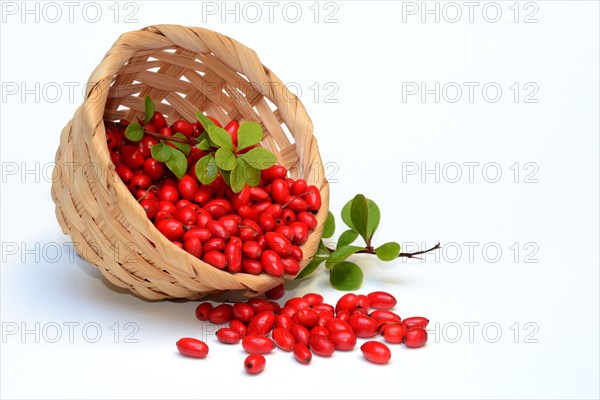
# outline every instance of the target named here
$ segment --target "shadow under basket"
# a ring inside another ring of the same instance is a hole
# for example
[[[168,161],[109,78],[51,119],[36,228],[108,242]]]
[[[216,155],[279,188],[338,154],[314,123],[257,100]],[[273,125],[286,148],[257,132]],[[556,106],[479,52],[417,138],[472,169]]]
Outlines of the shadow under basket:
[[[255,121],[261,124],[266,135],[260,144],[277,155],[279,163],[289,169],[291,178],[303,178],[320,189],[323,204],[316,217],[319,224],[302,247],[304,259],[300,264],[303,269],[316,252],[328,211],[329,189],[311,122],[303,105],[268,68],[263,65],[254,51],[226,36],[206,29],[173,25],[158,25],[123,34],[112,47],[90,77],[85,100],[62,132],[56,156],[52,197],[56,205],[56,214],[62,230],[71,237],[78,252],[84,259],[97,266],[108,280],[144,299],[155,300],[171,298],[197,299],[209,294],[232,290],[246,290],[247,296],[260,294],[294,276],[279,278],[265,274],[255,275],[218,270],[174,245],[157,230],[116,173],[107,148],[104,121],[133,120],[144,117],[144,96],[150,96],[170,123],[180,118],[195,121],[195,111],[202,111],[217,118],[222,124],[234,119]]]

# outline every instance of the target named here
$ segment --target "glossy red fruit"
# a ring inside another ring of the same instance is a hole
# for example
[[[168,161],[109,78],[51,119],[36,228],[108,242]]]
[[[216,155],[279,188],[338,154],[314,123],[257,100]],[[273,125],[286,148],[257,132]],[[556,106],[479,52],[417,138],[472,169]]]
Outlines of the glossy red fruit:
[[[285,307],[292,307],[298,310],[308,307],[311,305],[307,299],[300,297],[297,297],[286,300]]]
[[[219,269],[223,269],[227,268],[227,260],[226,256],[222,253],[217,251],[209,251],[204,254],[203,260],[207,263]]]
[[[237,134],[240,125],[238,121],[236,120],[231,120],[224,128],[231,136],[234,146],[237,146],[238,140]]]
[[[160,129],[159,134],[166,136],[173,136],[174,132],[173,131],[170,127],[167,126]]]
[[[357,340],[356,335],[350,330],[339,330],[329,335],[329,340],[333,343],[336,350],[348,351],[353,350],[356,344]]]
[[[138,175],[134,175],[129,184],[129,188],[135,193],[137,191],[142,189],[146,189],[151,186],[152,181],[147,175],[141,174]]]
[[[386,320],[395,320],[399,322],[401,321],[401,318],[395,313],[388,310],[384,310],[380,309],[372,312],[368,315],[377,321]]]
[[[195,194],[198,189],[198,185],[194,178],[188,175],[184,175],[178,183],[177,186],[179,192],[182,198],[190,201],[194,199]]]
[[[206,229],[210,232],[212,237],[215,238],[220,238],[226,240],[230,238],[230,234],[229,233],[219,221],[211,220],[206,223],[205,228]]]
[[[406,332],[406,329],[403,324],[399,323],[395,324],[389,323],[381,327],[380,331],[383,335],[385,342],[397,344],[398,343],[402,343]]]
[[[288,225],[296,221],[296,216],[295,212],[291,209],[287,208],[283,210],[282,215],[280,218],[284,221],[282,222]]]
[[[264,356],[260,354],[250,354],[244,361],[244,367],[247,373],[252,374],[257,374],[263,371],[266,365],[266,360]]]
[[[177,133],[181,133],[187,137],[191,137],[194,131],[193,125],[189,122],[184,120],[178,120],[173,123],[171,127],[173,131]]]
[[[219,238],[211,238],[203,244],[203,251],[204,253],[213,252],[223,252],[225,248],[225,242],[223,239]]]
[[[254,241],[248,241],[243,244],[243,248],[242,249],[245,256],[251,259],[259,259],[262,254],[262,249],[258,242]]]
[[[250,199],[250,189],[248,185],[245,185],[243,189],[238,193],[234,193],[231,198],[230,200],[233,210],[237,211],[240,207],[249,205]]]
[[[324,311],[318,311],[319,318],[317,324],[319,326],[325,327],[327,322],[329,321],[329,320],[334,318],[334,314],[332,312]]]
[[[184,242],[193,238],[197,238],[203,243],[210,239],[211,235],[209,231],[207,229],[199,228],[189,229],[186,233],[185,231],[183,238]]]
[[[275,322],[275,315],[273,311],[262,311],[254,316],[250,322],[248,326],[248,335],[265,335],[269,333],[273,327]]]
[[[176,345],[180,353],[188,357],[199,358],[204,358],[208,355],[209,349],[207,345],[203,342],[197,339],[191,338],[183,338],[177,341]]]
[[[426,318],[422,317],[409,317],[402,321],[404,325],[407,329],[414,328],[420,328],[425,329],[430,321]]]
[[[271,188],[271,196],[275,202],[281,205],[285,204],[289,200],[288,198],[290,195],[289,189],[287,185],[283,179],[277,179],[272,182]]]
[[[199,304],[195,310],[196,318],[202,321],[207,321],[209,317],[209,315],[213,308],[212,304],[207,302],[206,302]]]
[[[144,173],[152,180],[158,180],[165,174],[164,164],[152,158],[147,158],[144,162],[143,167]]]
[[[128,167],[124,164],[120,164],[116,166],[115,170],[117,174],[122,180],[124,183],[128,184],[131,180],[133,178],[133,174],[130,168]]]
[[[253,310],[255,314],[258,314],[265,311],[274,311],[274,308],[272,304],[268,301],[264,299],[256,297],[249,299],[247,303]]]
[[[255,314],[251,306],[245,303],[235,303],[232,309],[235,319],[247,323],[251,321]]]
[[[235,319],[231,321],[230,320],[229,327],[230,328],[237,332],[240,336],[240,338],[243,338],[247,333],[247,328],[245,324],[241,321],[237,319]]]
[[[159,144],[157,140],[149,136],[144,136],[138,144],[138,148],[142,153],[145,159],[149,158],[151,155],[151,149],[154,145]]]
[[[360,348],[362,352],[364,357],[369,361],[376,364],[384,364],[388,363],[391,358],[391,352],[389,348],[384,344],[380,342],[374,341],[368,341],[363,344]]]
[[[198,228],[205,228],[207,223],[212,220],[212,218],[209,213],[205,210],[201,208],[196,210],[198,216],[197,220],[196,225],[198,225]]]
[[[303,252],[301,248],[293,244],[292,249],[290,256],[299,262],[303,260]]]
[[[305,308],[298,311],[296,315],[298,322],[308,328],[315,326],[317,324],[319,316],[318,316],[317,312],[310,308]]]
[[[106,137],[107,145],[109,149],[111,152],[117,149],[118,149],[119,143],[117,137],[121,138],[119,137],[121,136],[110,131],[106,131]]]
[[[242,262],[242,271],[245,273],[256,275],[260,274],[262,271],[262,266],[260,262],[261,261],[249,259],[243,259]]]
[[[310,231],[305,223],[297,221],[290,224],[290,228],[292,228],[294,236],[292,243],[299,246],[305,243],[308,239]]]
[[[215,118],[211,116],[207,116],[216,126],[221,127],[222,127],[221,123]]]
[[[275,327],[273,330],[272,335],[274,343],[281,349],[284,351],[289,352],[293,350],[295,343],[294,337],[292,335],[287,329],[280,327]]]
[[[294,358],[299,362],[303,364],[308,364],[311,362],[312,358],[312,353],[308,347],[304,344],[302,343],[298,343],[294,345],[293,350]]]
[[[321,335],[311,335],[308,340],[309,347],[314,354],[324,357],[328,357],[332,355],[335,349],[335,347],[328,337]]]
[[[368,294],[368,297],[371,303],[371,308],[388,310],[394,307],[397,302],[396,298],[392,295],[386,292],[381,291],[377,291]]]
[[[426,344],[428,337],[427,330],[420,328],[409,328],[406,332],[404,338],[404,342],[407,347],[414,348],[422,347]]]
[[[200,186],[194,195],[194,196],[192,200],[193,202],[198,204],[203,205],[209,201],[212,195],[212,192],[205,186]]]
[[[111,160],[115,166],[119,166],[117,165],[121,164],[121,158],[120,153],[116,152],[111,152],[110,154]]]
[[[129,145],[124,145],[120,151],[122,162],[130,168],[134,169],[142,167],[145,159],[142,153],[137,146]]]
[[[232,305],[228,304],[221,304],[213,308],[213,309],[209,314],[209,321],[214,324],[224,324],[230,322],[234,318]]]
[[[265,292],[265,296],[269,299],[273,300],[277,300],[281,298],[285,295],[285,287],[282,283]]]
[[[268,199],[269,198],[269,194],[263,189],[259,187],[250,187],[249,190],[250,197],[252,201],[257,202],[262,202]]]
[[[284,314],[280,314],[275,317],[275,325],[273,326],[277,327],[282,328],[286,330],[289,330],[293,324],[293,322],[292,317],[289,316]]]
[[[302,222],[307,226],[309,230],[313,230],[317,227],[318,223],[317,219],[314,216],[314,215],[308,212],[304,211],[303,211],[299,213],[298,214],[296,218],[297,221]]]
[[[268,274],[274,276],[279,277],[283,276],[285,272],[285,268],[283,264],[279,255],[272,250],[266,250],[261,254],[260,262],[264,271]]]
[[[315,212],[319,210],[321,206],[321,196],[319,190],[313,185],[307,187],[305,194],[303,198],[307,203],[311,211]]]
[[[176,187],[168,185],[163,185],[163,186],[159,188],[158,192],[157,194],[160,201],[166,201],[174,204],[175,203],[179,200],[179,193]]]
[[[336,312],[338,312],[342,310],[346,310],[351,311],[358,307],[358,298],[356,294],[352,293],[349,293],[344,295],[340,298],[336,304],[335,308]]]
[[[159,210],[158,203],[157,201],[148,199],[143,199],[140,203],[146,214],[146,215],[149,219],[153,219],[155,217]]]
[[[308,208],[308,203],[304,200],[302,198],[290,195],[290,196],[286,197],[284,205],[285,205],[286,209],[291,210],[295,212],[302,212],[307,210]]]
[[[168,239],[172,241],[176,241],[180,240],[183,236],[184,232],[183,225],[180,221],[173,219],[170,219],[161,221],[156,224],[156,228]]]
[[[160,112],[156,111],[153,115],[151,119],[151,123],[157,128],[160,129],[168,125],[164,117]]]
[[[174,217],[185,225],[194,225],[197,220],[197,212],[192,208],[188,206],[185,206],[180,208],[175,212]]]
[[[348,323],[352,328],[357,337],[364,338],[374,337],[377,333],[378,325],[377,321],[372,318],[368,316],[358,314],[350,317]]]
[[[363,309],[367,311],[368,312],[371,306],[370,303],[368,296],[361,294],[359,295],[357,295],[358,302],[357,303],[357,308]]]
[[[239,216],[240,216],[245,220],[251,220],[257,223],[259,222],[259,216],[257,213],[251,206],[247,205],[242,205],[237,211]]]
[[[198,258],[201,258],[203,249],[201,240],[197,238],[192,238],[183,242],[183,247],[185,251]]]
[[[278,165],[274,165],[262,171],[261,172],[261,177],[265,183],[269,183],[277,179],[283,179],[287,176],[287,171],[285,167]]]
[[[242,339],[242,346],[244,350],[248,353],[253,354],[266,354],[271,352],[275,347],[274,342],[269,338],[265,336],[261,335],[249,334]]]
[[[323,303],[323,296],[317,293],[308,293],[302,296],[302,297],[307,300],[310,306],[318,305]]]
[[[290,327],[289,331],[292,335],[293,336],[296,343],[302,343],[306,345],[308,345],[308,341],[310,334],[310,333],[307,328],[299,324],[294,324]]]
[[[237,243],[232,237],[225,247],[225,254],[227,258],[227,270],[231,273],[237,273],[242,271],[242,248],[241,243]]]
[[[204,205],[204,208],[210,215],[214,220],[217,220],[229,214],[227,210],[223,205],[209,201],[208,203]]]
[[[307,182],[303,179],[297,179],[292,185],[291,190],[291,194],[294,196],[299,196],[303,194],[306,190],[307,186]]]
[[[328,321],[327,322],[325,326],[331,334],[336,332],[339,331],[352,331],[352,328],[348,323],[337,318],[333,318]]]
[[[284,267],[284,273],[287,275],[297,275],[300,271],[300,266],[298,262],[294,259],[290,257],[283,257],[282,256],[281,261]]]
[[[234,344],[239,343],[242,338],[240,334],[235,330],[231,328],[220,328],[216,333],[217,338],[221,343],[228,344]]]
[[[334,315],[335,311],[333,306],[329,304],[325,303],[321,303],[317,304],[311,304],[312,308],[319,313],[324,312],[326,312],[332,315]]]
[[[336,313],[336,318],[337,318],[347,323],[351,315],[351,312],[348,310],[341,310],[337,312]]]
[[[262,212],[271,214],[274,218],[280,218],[283,212],[283,207],[279,204],[272,204],[266,208],[266,209]]]

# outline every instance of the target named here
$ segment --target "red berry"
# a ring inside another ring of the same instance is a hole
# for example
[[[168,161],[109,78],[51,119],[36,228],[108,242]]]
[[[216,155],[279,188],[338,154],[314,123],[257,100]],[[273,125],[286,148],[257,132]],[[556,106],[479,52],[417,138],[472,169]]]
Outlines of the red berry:
[[[388,310],[392,308],[396,305],[397,301],[394,296],[386,292],[381,291],[378,291],[367,294],[371,304],[371,308]]]
[[[176,187],[168,185],[164,185],[158,189],[158,197],[160,201],[167,201],[174,204],[175,203],[179,200],[179,194]]]
[[[293,336],[296,343],[302,343],[306,345],[308,345],[308,341],[310,334],[310,333],[307,328],[299,324],[293,324],[290,328],[289,330],[292,335]]]
[[[300,266],[296,260],[292,258],[288,257],[282,257],[281,261],[284,267],[284,273],[287,275],[297,275],[300,271]]]
[[[167,123],[164,117],[160,112],[156,111],[152,117],[151,120],[152,124],[157,128],[160,129],[166,126],[168,124]]]
[[[335,307],[336,312],[338,312],[342,310],[346,310],[351,311],[358,307],[358,299],[356,294],[352,293],[348,293],[348,294],[343,295],[338,301]]]
[[[250,187],[249,190],[250,197],[252,201],[257,202],[262,202],[268,199],[269,195],[265,190],[259,187]]]
[[[240,207],[249,205],[250,200],[250,189],[248,185],[245,185],[243,189],[238,193],[233,194],[230,201],[233,208],[233,210],[239,210]]]
[[[237,137],[238,130],[240,125],[238,121],[234,120],[231,120],[224,128],[231,136],[234,146],[237,146],[238,140],[238,135]]]
[[[191,137],[194,131],[194,129],[191,123],[187,121],[183,120],[176,120],[172,125],[172,127],[173,131],[181,133],[187,137]]]
[[[146,213],[146,214],[149,219],[153,219],[155,217],[159,210],[158,201],[149,199],[143,199],[140,203]]]
[[[261,273],[262,271],[262,266],[259,260],[245,259],[243,260],[242,261],[242,268],[243,272],[250,274],[257,275]]]
[[[364,338],[374,337],[377,333],[378,324],[377,321],[370,317],[363,315],[358,314],[350,317],[348,322],[357,337]]]
[[[212,309],[212,310],[209,314],[209,321],[214,324],[224,324],[230,322],[234,318],[233,311],[233,307],[229,304],[220,304]]]
[[[235,319],[229,323],[229,327],[237,332],[240,336],[242,339],[245,335],[246,337],[247,330],[246,326],[242,321]],[[235,317],[235,312],[234,315]]]
[[[228,231],[224,228],[223,224],[218,221],[213,220],[206,222],[205,228],[208,229],[211,234],[213,238],[220,238],[225,240],[229,239],[230,235]]]
[[[354,332],[347,330],[342,330],[329,334],[329,340],[333,343],[336,350],[348,351],[354,349],[357,340]]]
[[[147,158],[144,162],[143,169],[145,174],[153,180],[159,180],[163,176],[165,172],[164,168],[164,164],[152,158]]]
[[[149,136],[144,136],[138,144],[138,148],[141,152],[145,159],[149,158],[151,155],[151,149],[153,146],[159,144],[157,140]]]
[[[314,215],[308,212],[304,211],[301,212],[296,216],[297,221],[302,222],[307,226],[309,230],[313,230],[317,227],[318,223],[317,219],[314,216]]]
[[[409,317],[411,318],[406,318],[403,322],[404,326],[408,329],[413,328],[420,328],[425,329],[430,321],[426,318],[422,317]]]
[[[225,247],[225,254],[227,258],[227,270],[231,273],[236,273],[242,271],[242,248],[241,243],[236,243],[232,237]]]
[[[313,309],[309,308],[306,308],[299,310],[296,315],[298,322],[307,327],[312,327],[316,325],[318,321],[319,316],[318,315]]]
[[[245,358],[244,367],[247,373],[252,374],[257,374],[263,371],[266,365],[266,360],[264,356],[260,354],[252,354]]]
[[[388,363],[391,358],[391,353],[389,349],[385,344],[375,341],[368,341],[363,344],[360,348],[362,352],[364,357],[369,361],[376,364],[383,364]]]
[[[333,318],[326,322],[326,327],[330,333],[330,334],[334,333],[338,331],[352,331],[352,328],[348,323],[337,318]]]
[[[255,241],[248,241],[243,244],[243,252],[245,256],[251,259],[259,259],[262,253],[262,249],[260,245]]]
[[[225,242],[223,239],[219,238],[211,238],[203,244],[203,251],[204,253],[213,252],[221,252],[226,249],[225,248]]]
[[[235,330],[231,328],[220,328],[216,333],[217,338],[221,343],[228,344],[235,344],[239,342],[242,338],[238,331]]]
[[[401,321],[401,317],[396,314],[392,312],[387,310],[383,310],[379,309],[372,312],[368,315],[377,321],[386,320],[395,320],[399,322]]]
[[[307,186],[307,182],[303,179],[297,179],[292,185],[291,190],[291,194],[294,196],[299,196],[303,194],[306,190]]]
[[[299,197],[296,197],[291,195],[287,197],[286,196],[285,202],[286,208],[298,212],[302,212],[307,210],[308,208],[308,203],[304,200]]]
[[[198,238],[192,238],[183,242],[183,247],[185,251],[198,258],[201,258],[203,249],[201,240]]]
[[[271,289],[266,292],[265,291],[265,296],[270,299],[275,300],[282,298],[285,294],[285,286],[282,284],[280,284]]]
[[[183,225],[180,221],[173,219],[168,219],[160,221],[156,224],[156,228],[168,239],[172,241],[177,241],[183,237],[184,232]]]
[[[368,311],[370,308],[371,307],[369,298],[367,297],[369,296],[364,295],[360,294],[362,295],[357,295],[358,302],[357,304],[357,308],[360,308]]]
[[[271,352],[275,348],[275,344],[272,340],[265,336],[252,334],[245,336],[242,340],[242,346],[244,350],[248,353],[253,354],[266,354]]]
[[[273,215],[267,212],[263,212],[259,217],[258,221],[261,228],[264,232],[269,232],[274,230],[276,225],[275,222]]]
[[[227,266],[227,260],[226,256],[222,253],[217,251],[209,251],[204,254],[204,256],[203,260],[207,263],[219,269],[225,269]]]
[[[197,220],[197,213],[191,206],[185,206],[180,208],[175,212],[174,216],[177,220],[182,222],[185,225],[194,225]]]
[[[264,182],[268,183],[273,181],[277,179],[284,179],[287,174],[287,170],[282,166],[278,165],[274,165],[266,169],[261,172],[261,176]]]
[[[410,328],[405,332],[404,342],[407,347],[416,348],[424,346],[428,339],[428,335],[426,330],[421,328]]]
[[[284,223],[289,225],[291,223],[296,221],[296,216],[295,212],[291,209],[290,208],[286,208],[282,213],[281,219],[282,219]]]
[[[207,356],[209,349],[207,345],[203,342],[197,339],[191,338],[183,338],[178,340],[176,344],[179,352],[183,355],[190,357],[197,358],[204,358]]]
[[[255,314],[251,306],[245,303],[235,303],[233,306],[233,312],[235,319],[247,323],[251,321]]]
[[[311,349],[313,353],[323,357],[328,357],[332,355],[335,349],[334,344],[330,341],[328,337],[321,335],[311,335],[308,340],[309,344],[309,348]]]
[[[307,300],[311,307],[312,306],[322,304],[324,299],[322,295],[315,293],[308,293],[303,296],[303,298]]]
[[[294,222],[289,225],[291,229],[292,228],[294,236],[292,243],[299,246],[305,243],[308,239],[309,234],[309,230],[306,224],[302,222]]]
[[[207,321],[209,317],[209,315],[213,308],[211,303],[206,302],[198,305],[195,312],[196,314],[197,319],[201,320],[202,321]]]
[[[195,179],[188,175],[184,175],[180,181],[178,182],[177,187],[182,198],[190,201],[194,199],[195,194],[198,189],[198,185],[195,180]]]
[[[289,330],[293,324],[292,318],[289,316],[284,314],[280,314],[275,317],[275,327],[278,328],[276,327],[282,328],[286,330]]]
[[[194,238],[198,238],[203,243],[210,239],[211,235],[209,231],[207,229],[197,228],[196,228],[188,230],[184,235],[183,238],[184,242],[190,239]]]
[[[389,343],[402,343],[406,332],[404,325],[400,323],[394,324],[389,323],[380,328],[383,335],[385,341]]]
[[[315,212],[319,210],[321,206],[321,196],[319,190],[313,185],[307,187],[306,194],[302,197],[307,203],[311,211]]]
[[[276,179],[271,186],[271,195],[275,202],[281,205],[285,204],[288,199],[290,195],[289,189],[287,185],[284,180],[280,179]]]
[[[283,276],[285,272],[285,268],[283,264],[279,255],[271,250],[266,250],[261,254],[260,262],[264,271],[268,274],[274,276],[279,277]]]
[[[298,310],[308,307],[311,305],[307,299],[299,297],[295,297],[288,300],[285,304],[286,307],[292,307]]]
[[[311,362],[312,358],[312,354],[310,350],[305,344],[301,343],[296,343],[293,348],[294,358],[299,362],[303,364],[308,364]]]
[[[133,169],[140,168],[144,163],[144,157],[141,151],[135,146],[130,145],[126,145],[121,148],[120,154],[121,153],[122,162],[130,168]]]

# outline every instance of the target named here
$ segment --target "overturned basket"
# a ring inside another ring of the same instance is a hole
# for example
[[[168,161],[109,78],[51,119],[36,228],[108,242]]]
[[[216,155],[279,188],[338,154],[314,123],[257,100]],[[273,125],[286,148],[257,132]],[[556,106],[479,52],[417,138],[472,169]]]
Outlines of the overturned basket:
[[[223,123],[233,119],[258,121],[266,134],[261,144],[277,155],[281,164],[288,168],[293,178],[303,178],[321,190],[322,206],[316,217],[320,224],[302,247],[305,256],[300,267],[305,267],[316,251],[327,215],[329,191],[311,121],[301,103],[270,70],[263,66],[255,52],[227,36],[202,28],[191,28],[174,25],[158,25],[121,35],[90,77],[85,100],[62,132],[60,144],[56,156],[55,179],[52,188],[57,217],[63,231],[71,237],[79,254],[88,261],[96,265],[109,281],[146,299],[184,298],[195,299],[211,293],[232,290],[246,290],[251,294],[262,293],[281,283],[282,279],[267,275],[232,274],[215,268],[181,250],[158,232],[115,172],[107,147],[103,120],[137,119],[143,117],[145,96],[149,96],[156,102],[156,109],[164,114],[170,122],[180,118],[195,120],[196,110],[205,111]]]

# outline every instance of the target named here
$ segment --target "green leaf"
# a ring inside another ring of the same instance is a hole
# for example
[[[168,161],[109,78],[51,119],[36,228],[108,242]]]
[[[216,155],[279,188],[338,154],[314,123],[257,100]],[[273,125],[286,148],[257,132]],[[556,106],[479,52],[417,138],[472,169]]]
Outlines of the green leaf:
[[[144,134],[142,126],[137,122],[133,122],[128,125],[125,131],[125,136],[130,140],[134,142],[138,142],[142,139]]]
[[[219,171],[223,179],[227,185],[231,187],[230,178],[231,172],[229,171],[221,170]]]
[[[346,203],[342,209],[341,213],[342,221],[350,228],[354,230],[355,230],[354,226],[351,219],[351,208],[353,200],[352,198],[351,200]]]
[[[151,98],[149,96],[145,96],[144,102],[145,114],[145,120],[147,124],[152,118],[155,112],[155,105]]]
[[[195,171],[198,178],[203,184],[207,185],[213,182],[217,178],[218,174],[218,169],[211,153],[199,159],[195,167]]]
[[[334,215],[330,212],[328,212],[328,215],[325,221],[324,226],[322,237],[324,238],[328,238],[332,237],[335,231],[335,219]]]
[[[337,248],[332,252],[329,258],[326,263],[326,268],[330,268],[339,262],[343,261],[358,251],[365,248],[358,246],[351,246],[350,245]]]
[[[400,244],[393,242],[389,242],[382,245],[375,249],[375,252],[378,258],[383,261],[391,261],[397,258],[400,252]]]
[[[277,162],[277,157],[271,152],[265,148],[259,147],[260,148],[255,148],[244,154],[240,154],[239,157],[245,161],[251,166],[257,169],[262,170],[266,169],[273,165]]]
[[[351,219],[356,231],[363,237],[365,241],[368,241],[367,235],[368,215],[368,205],[365,196],[361,194],[357,194],[352,201],[351,210]]]
[[[207,139],[203,139],[194,147],[196,147],[201,150],[206,151],[210,150],[210,145]]]
[[[234,154],[230,149],[226,148],[221,148],[216,151],[215,156],[215,161],[217,166],[222,170],[228,171],[232,171],[236,166],[236,158]]]
[[[192,147],[188,144],[174,141],[170,141],[170,142],[183,152],[186,156],[190,154],[191,148]],[[183,139],[187,139],[186,136],[181,133],[176,133],[172,136],[174,137]]]
[[[183,153],[179,150],[171,147],[169,147],[171,153],[171,157],[169,159],[166,163],[167,167],[176,175],[179,180],[185,175],[188,166],[187,159]]]
[[[321,256],[315,255],[313,258],[305,268],[297,275],[295,279],[298,280],[305,278],[311,275],[327,258],[326,256]]]
[[[367,233],[367,237],[369,241],[370,241],[379,225],[380,221],[380,209],[374,201],[367,199],[368,205],[368,214]]]
[[[198,112],[200,111],[196,112],[196,116],[197,120],[201,123],[205,131],[208,131],[208,127],[211,126],[216,126],[216,124],[209,118],[200,112]]]
[[[170,147],[165,144],[161,143],[160,143],[151,147],[151,154],[152,158],[160,162],[165,162],[169,160],[171,156],[171,154]]]
[[[246,164],[245,175],[245,179],[247,184],[252,187],[255,187],[259,185],[261,176],[260,170],[254,168]]]
[[[232,189],[234,193],[239,193],[244,187],[246,183],[245,175],[245,171],[246,167],[244,161],[238,158],[236,160],[236,167],[231,171],[230,180],[231,189]]]
[[[233,145],[231,137],[229,133],[222,128],[215,125],[211,125],[213,126],[209,126],[207,131],[209,136],[211,140],[216,146],[233,150]]]
[[[336,289],[346,291],[356,290],[360,288],[363,280],[363,271],[354,263],[345,261],[337,264],[331,269],[330,276],[330,284]]]
[[[338,240],[337,245],[338,249],[340,247],[346,246],[352,243],[357,239],[358,235],[357,231],[351,230],[347,230],[341,234]]]
[[[263,132],[261,126],[257,123],[253,121],[247,121],[240,124],[238,131],[238,140],[237,151],[242,150],[257,144],[262,140],[263,136]]]

